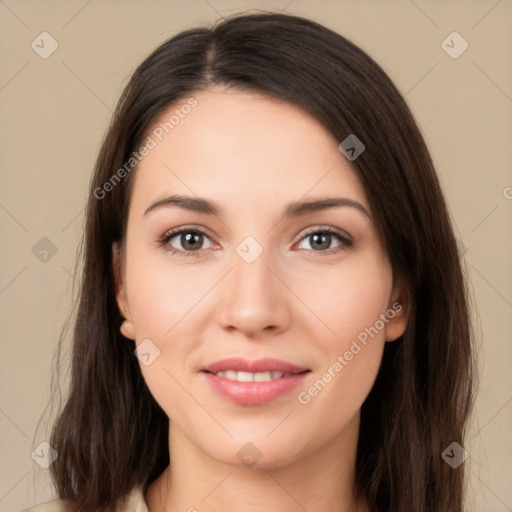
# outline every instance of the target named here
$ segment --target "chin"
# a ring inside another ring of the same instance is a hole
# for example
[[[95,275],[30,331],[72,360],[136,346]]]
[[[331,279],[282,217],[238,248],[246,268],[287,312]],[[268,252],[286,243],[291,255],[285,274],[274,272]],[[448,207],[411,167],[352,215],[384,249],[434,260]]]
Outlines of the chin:
[[[219,443],[214,446],[208,445],[200,447],[207,455],[220,463],[241,468],[256,469],[274,469],[286,466],[294,462],[299,459],[303,450],[298,449],[297,442],[289,437],[277,436],[274,440],[266,439],[267,434],[259,436],[253,436],[251,441],[251,437],[247,436],[239,440],[235,439],[224,443]],[[283,441],[288,438],[288,442]]]

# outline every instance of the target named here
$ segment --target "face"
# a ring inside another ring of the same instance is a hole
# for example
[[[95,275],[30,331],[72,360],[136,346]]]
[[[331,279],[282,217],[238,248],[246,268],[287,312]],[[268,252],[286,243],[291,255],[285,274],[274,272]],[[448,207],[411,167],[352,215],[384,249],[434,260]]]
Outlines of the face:
[[[161,127],[186,100],[166,111],[148,133],[157,141],[135,172],[123,253],[113,250],[114,262],[122,262],[118,277],[117,301],[121,312],[128,322],[126,331],[138,348],[141,371],[153,396],[171,420],[171,426],[205,454],[221,462],[241,466],[251,454],[261,467],[283,466],[337,441],[358,427],[360,408],[376,378],[385,342],[401,337],[406,327],[406,303],[377,237],[365,192],[350,163],[338,149],[339,143],[319,122],[295,106],[253,93],[216,88],[193,95],[198,103],[161,137]],[[172,197],[187,196],[191,201],[171,202]]]

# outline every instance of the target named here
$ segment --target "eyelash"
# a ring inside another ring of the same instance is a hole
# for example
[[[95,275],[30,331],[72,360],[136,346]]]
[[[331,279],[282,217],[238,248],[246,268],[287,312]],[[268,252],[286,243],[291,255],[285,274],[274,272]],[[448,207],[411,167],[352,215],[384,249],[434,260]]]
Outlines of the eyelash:
[[[177,250],[168,245],[171,239],[178,235],[186,233],[199,234],[208,237],[207,233],[200,229],[194,228],[185,228],[187,227],[166,232],[157,242],[158,247],[163,248],[172,254],[182,257],[199,257],[202,250],[192,251]],[[323,234],[327,233],[336,237],[341,244],[336,247],[331,249],[318,251],[310,250],[310,252],[317,253],[321,255],[329,255],[336,254],[344,249],[353,247],[353,241],[346,237],[337,229],[329,227],[312,230],[303,235],[299,242],[311,235],[318,234]]]

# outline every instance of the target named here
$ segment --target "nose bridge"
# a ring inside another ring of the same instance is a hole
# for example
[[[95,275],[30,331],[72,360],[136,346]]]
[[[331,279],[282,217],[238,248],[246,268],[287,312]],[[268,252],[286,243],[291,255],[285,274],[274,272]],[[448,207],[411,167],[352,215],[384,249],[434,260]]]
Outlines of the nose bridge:
[[[264,247],[254,237],[247,237],[236,247],[232,257],[232,265],[233,269],[227,287],[224,291],[222,299],[222,323],[226,326],[236,327],[240,330],[253,332],[272,326],[281,328],[287,317],[282,285],[274,275],[272,251]]]
[[[274,294],[269,293],[273,287],[272,279],[273,275],[270,269],[272,266],[272,252],[269,247],[265,247],[261,244],[252,236],[247,236],[235,249],[235,254],[233,254],[233,296],[237,295],[237,299],[250,302],[251,298],[259,300],[264,299],[269,300]]]

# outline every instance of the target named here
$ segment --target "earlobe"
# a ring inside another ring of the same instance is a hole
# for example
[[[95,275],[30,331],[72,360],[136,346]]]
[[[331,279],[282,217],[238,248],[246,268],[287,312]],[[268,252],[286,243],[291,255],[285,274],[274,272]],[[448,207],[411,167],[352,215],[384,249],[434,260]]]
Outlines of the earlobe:
[[[124,286],[123,273],[120,250],[118,245],[115,241],[112,246],[112,264],[115,287],[116,300],[120,313],[126,319],[119,328],[123,336],[129,339],[135,339],[134,331]]]
[[[401,279],[396,286],[386,313],[389,320],[385,328],[385,338],[386,342],[390,342],[394,341],[404,334],[408,325],[410,312],[410,299],[408,291],[403,281]]]
[[[120,331],[123,336],[128,339],[134,340],[135,339],[133,325],[132,323],[128,321],[124,321],[121,325],[120,327]]]

